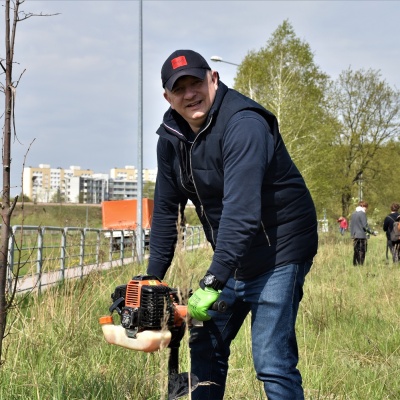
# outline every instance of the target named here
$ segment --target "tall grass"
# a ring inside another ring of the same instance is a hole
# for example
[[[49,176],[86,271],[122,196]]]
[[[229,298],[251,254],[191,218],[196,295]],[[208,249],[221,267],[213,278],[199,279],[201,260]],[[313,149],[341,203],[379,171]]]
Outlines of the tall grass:
[[[56,288],[49,289],[41,296],[32,295],[22,299],[19,307],[13,310],[9,319],[11,330],[6,339],[7,351],[1,373],[0,399],[45,399],[70,400],[95,399],[136,400],[167,399],[168,350],[150,354],[133,351],[107,344],[103,338],[97,318],[107,314],[111,301],[110,295],[116,286],[128,282],[133,275],[144,272],[145,266],[132,265],[101,273],[93,273],[82,282],[67,282]],[[362,267],[352,267],[352,244],[349,237],[331,234],[321,237],[320,248],[312,269],[307,277],[297,325],[300,354],[299,368],[302,372],[307,399],[364,399],[375,400],[400,398],[400,333],[399,329],[400,299],[400,268],[385,260],[385,238],[381,235],[370,239],[366,264]],[[225,399],[246,400],[264,399],[262,385],[256,380],[252,362],[249,319],[247,320],[233,344]],[[172,286],[185,288],[196,287],[199,279],[208,267],[212,253],[208,248],[188,253],[178,252],[165,280]],[[188,370],[190,365],[187,334],[181,344],[180,360],[181,370]]]
[[[67,203],[54,204],[42,203],[22,203],[18,202],[11,217],[11,225],[18,225],[46,226],[67,227],[84,227],[89,226],[92,228],[102,228],[102,212],[101,205],[95,204],[83,204],[79,205]]]

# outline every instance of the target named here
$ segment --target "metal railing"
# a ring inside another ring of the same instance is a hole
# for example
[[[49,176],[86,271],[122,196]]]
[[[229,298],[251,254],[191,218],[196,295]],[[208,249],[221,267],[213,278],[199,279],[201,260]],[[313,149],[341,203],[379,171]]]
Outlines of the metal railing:
[[[14,225],[9,241],[9,255],[7,277],[10,292],[15,286],[17,292],[32,290],[41,291],[44,286],[53,285],[65,279],[76,278],[82,278],[93,270],[102,270],[131,263],[138,260],[135,231],[121,230],[107,230],[90,228],[38,226],[30,226]],[[203,230],[200,226],[182,228],[181,235],[183,249],[190,250],[198,247],[206,242]],[[143,235],[143,260],[149,253],[148,239]]]

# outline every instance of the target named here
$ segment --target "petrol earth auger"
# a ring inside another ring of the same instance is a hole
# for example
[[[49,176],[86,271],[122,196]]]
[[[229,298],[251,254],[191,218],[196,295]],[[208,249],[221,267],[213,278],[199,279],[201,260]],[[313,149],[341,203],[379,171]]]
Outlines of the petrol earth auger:
[[[197,387],[199,383],[197,376],[191,373],[179,373],[179,347],[187,326],[201,326],[202,322],[194,320],[188,314],[186,302],[177,289],[172,288],[153,275],[139,275],[134,277],[126,284],[117,286],[111,295],[112,303],[109,309],[111,315],[101,317],[99,321],[105,338],[108,343],[143,352],[153,352],[164,349],[169,347],[168,374],[168,400],[174,400],[186,395]],[[226,311],[226,305],[222,300],[213,304],[212,309],[221,312]],[[120,324],[115,326],[112,315],[115,311],[120,316]],[[190,290],[188,297],[192,294]]]

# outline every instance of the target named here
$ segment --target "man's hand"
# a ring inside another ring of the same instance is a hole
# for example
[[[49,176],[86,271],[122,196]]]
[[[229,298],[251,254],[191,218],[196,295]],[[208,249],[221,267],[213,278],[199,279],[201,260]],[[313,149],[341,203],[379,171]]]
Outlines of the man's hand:
[[[188,304],[188,311],[191,317],[199,321],[206,321],[211,319],[207,312],[215,302],[219,298],[220,292],[206,286],[204,290],[200,288],[196,290],[193,294],[189,299]]]

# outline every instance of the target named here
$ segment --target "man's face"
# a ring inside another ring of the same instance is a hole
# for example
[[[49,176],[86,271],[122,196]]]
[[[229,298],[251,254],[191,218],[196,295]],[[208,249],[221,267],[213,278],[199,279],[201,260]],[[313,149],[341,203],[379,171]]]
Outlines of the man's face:
[[[178,79],[171,91],[165,89],[164,97],[170,104],[172,109],[179,113],[188,123],[193,131],[197,133],[203,124],[214,101],[218,85],[217,72],[212,71],[206,73],[206,78],[202,80],[193,76],[184,76]]]

